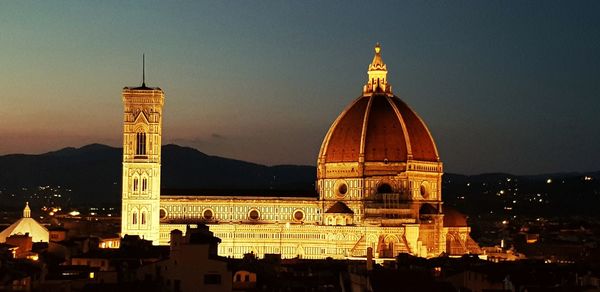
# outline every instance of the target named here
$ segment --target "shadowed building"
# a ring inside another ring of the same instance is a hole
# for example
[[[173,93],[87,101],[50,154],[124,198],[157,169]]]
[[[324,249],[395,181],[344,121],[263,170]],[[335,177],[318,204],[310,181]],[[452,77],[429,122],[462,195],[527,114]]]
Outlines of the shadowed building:
[[[470,229],[461,222],[447,226],[443,222],[454,222],[454,215],[444,218],[441,190],[442,163],[432,136],[422,119],[400,99],[394,95],[387,79],[387,67],[381,57],[381,47],[376,45],[374,58],[369,66],[367,83],[363,86],[362,95],[353,101],[335,120],[326,135],[317,158],[317,185],[318,197],[218,196],[195,195],[187,196],[160,194],[160,154],[162,111],[164,96],[162,89],[143,86],[123,89],[124,115],[123,191],[122,233],[139,235],[158,244],[167,244],[172,229],[186,230],[186,224],[205,223],[216,236],[223,239],[217,253],[222,256],[240,257],[251,252],[259,256],[275,253],[285,258],[298,257],[319,259],[328,258],[365,258],[368,246],[372,248],[376,258],[392,258],[399,253],[408,253],[423,257],[433,257],[445,252],[453,254],[479,253],[479,249],[469,236]]]

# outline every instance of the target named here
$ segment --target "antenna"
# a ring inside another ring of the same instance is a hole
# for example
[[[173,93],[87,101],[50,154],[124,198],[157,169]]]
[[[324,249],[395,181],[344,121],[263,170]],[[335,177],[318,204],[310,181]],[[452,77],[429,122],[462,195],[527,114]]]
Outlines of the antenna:
[[[143,52],[143,72],[142,87],[146,87],[145,82],[145,55]]]

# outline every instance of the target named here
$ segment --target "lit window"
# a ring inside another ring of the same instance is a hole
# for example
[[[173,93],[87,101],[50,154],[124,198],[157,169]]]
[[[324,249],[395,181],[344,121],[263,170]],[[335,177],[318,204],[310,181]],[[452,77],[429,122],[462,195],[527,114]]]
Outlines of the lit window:
[[[142,181],[142,192],[145,192],[147,189],[147,178],[143,178]]]
[[[135,224],[133,225],[137,224],[137,212],[134,211],[132,215],[132,224]]]
[[[145,211],[141,213],[141,224],[144,225],[146,224],[146,213]]]

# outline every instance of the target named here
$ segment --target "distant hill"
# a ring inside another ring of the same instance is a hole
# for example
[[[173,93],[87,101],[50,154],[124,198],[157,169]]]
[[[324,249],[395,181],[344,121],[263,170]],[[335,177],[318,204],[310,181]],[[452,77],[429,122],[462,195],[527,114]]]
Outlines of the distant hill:
[[[598,209],[600,205],[600,171],[581,173],[561,173],[519,176],[501,173],[474,175],[470,176],[454,174],[444,174],[443,179],[443,197],[445,206],[452,206],[468,214],[481,216],[485,215],[511,217],[525,214],[529,215],[546,217],[551,216],[561,216],[584,215],[599,216]]]
[[[0,156],[0,207],[21,208],[25,199],[36,205],[102,204],[119,205],[121,192],[122,149],[98,144],[92,144],[79,148],[66,148],[56,151],[38,155],[17,154]],[[522,176],[500,173],[473,175],[443,174],[443,194],[444,206],[452,206],[470,215],[490,215],[507,217],[523,214],[546,216],[556,215],[595,214],[600,203],[600,172],[565,173]],[[174,145],[164,145],[162,149],[162,194],[203,195],[237,195],[316,196],[315,188],[316,168],[312,166],[287,165],[269,166],[204,154],[196,149]]]
[[[56,151],[38,155],[15,154],[0,156],[0,205],[11,205],[13,198],[17,199],[15,204],[22,205],[24,200],[44,199],[49,202],[65,200],[71,203],[120,203],[121,189],[122,149],[98,144],[92,144],[79,148],[66,148]],[[218,189],[229,190],[238,190],[242,192],[277,192],[314,195],[314,182],[316,175],[316,167],[290,165],[268,166],[215,156],[207,155],[195,149],[173,145],[164,145],[162,149],[162,169],[161,186],[169,192],[202,192]]]

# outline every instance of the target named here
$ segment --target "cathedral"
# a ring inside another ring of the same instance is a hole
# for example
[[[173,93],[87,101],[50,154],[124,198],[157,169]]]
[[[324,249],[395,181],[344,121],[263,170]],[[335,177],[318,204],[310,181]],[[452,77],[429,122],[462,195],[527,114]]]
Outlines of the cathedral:
[[[188,225],[204,223],[223,241],[218,248],[219,255],[239,258],[251,252],[260,257],[266,254],[281,254],[282,258],[335,259],[365,259],[368,250],[372,250],[373,256],[380,259],[393,258],[399,253],[407,253],[421,257],[434,257],[441,254],[460,255],[467,253],[480,253],[480,248],[469,236],[470,229],[461,213],[443,207],[441,183],[443,168],[433,137],[420,116],[394,94],[387,78],[387,67],[381,56],[379,43],[375,48],[374,57],[368,68],[368,78],[361,95],[349,104],[334,121],[323,140],[317,160],[316,186],[319,197],[219,196],[208,196],[201,194],[186,196],[160,194],[162,114],[165,97],[161,88],[147,87],[144,81],[140,87],[125,87],[122,92],[124,107],[122,193],[122,235],[136,235],[160,245],[168,244],[171,231],[177,229],[185,232]]]

